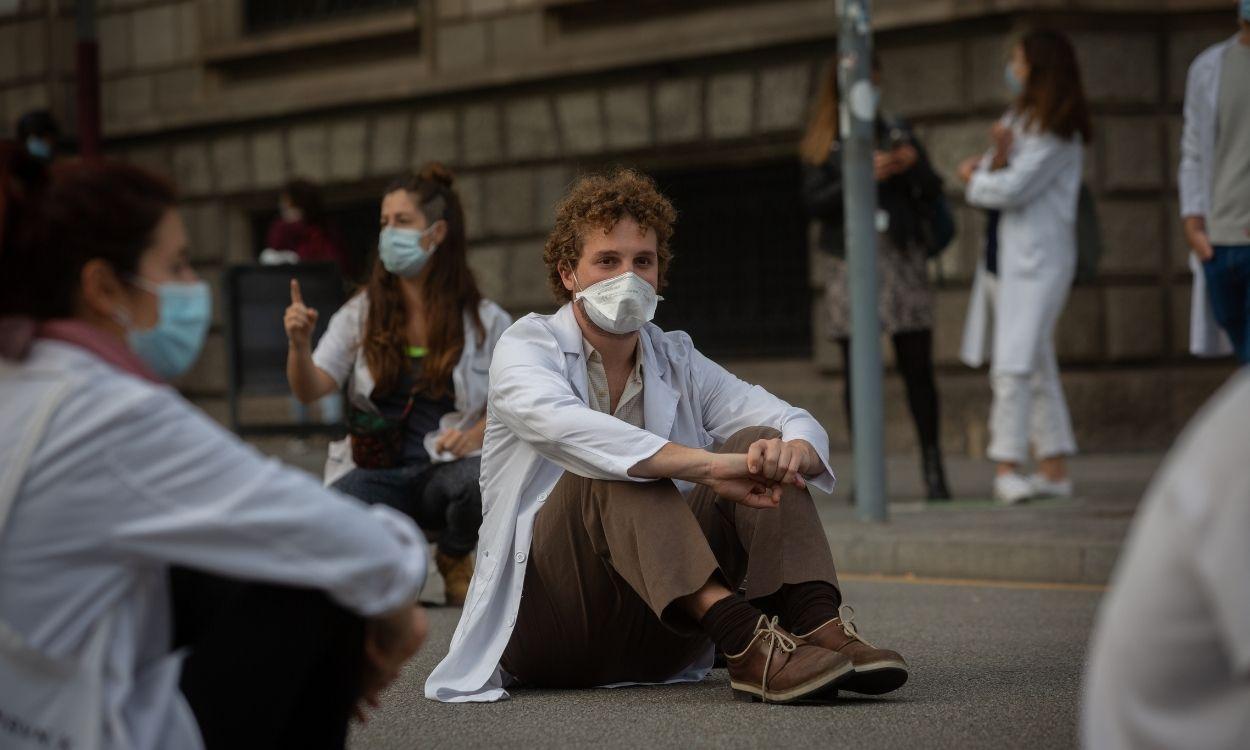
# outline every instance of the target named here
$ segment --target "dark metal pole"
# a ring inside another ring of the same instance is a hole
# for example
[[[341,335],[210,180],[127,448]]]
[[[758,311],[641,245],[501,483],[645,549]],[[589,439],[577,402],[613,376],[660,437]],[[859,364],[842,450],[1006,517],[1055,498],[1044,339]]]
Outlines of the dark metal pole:
[[[839,38],[840,126],[843,162],[845,226],[852,318],[851,359],[854,459],[858,514],[863,520],[886,521],[887,515],[884,457],[882,390],[883,371],[877,303],[877,191],[873,168],[874,134],[877,97],[871,78],[871,33],[869,0],[839,0]]]
[[[77,127],[80,155],[87,157],[100,156],[101,142],[99,61],[96,4],[95,0],[76,0],[75,6],[76,18],[76,91]]]

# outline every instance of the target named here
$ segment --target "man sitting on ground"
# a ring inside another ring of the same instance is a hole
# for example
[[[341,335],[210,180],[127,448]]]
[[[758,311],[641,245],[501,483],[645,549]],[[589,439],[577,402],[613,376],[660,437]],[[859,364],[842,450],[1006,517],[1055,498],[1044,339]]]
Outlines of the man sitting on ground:
[[[491,701],[507,697],[505,685],[578,688],[610,684],[697,681],[709,674],[713,643],[726,655],[732,688],[739,697],[781,703],[836,694],[838,688],[871,695],[893,691],[907,680],[907,665],[899,654],[866,644],[844,615],[831,554],[807,484],[830,492],[835,481],[827,459],[827,434],[810,414],[738,379],[698,352],[685,332],[666,333],[651,322],[668,263],[675,211],[648,177],[626,170],[580,179],[561,203],[544,254],[552,289],[565,304],[555,315],[528,315],[501,336],[493,361],[482,470],[484,516],[477,568],[449,654],[428,678],[426,697],[444,701]]]

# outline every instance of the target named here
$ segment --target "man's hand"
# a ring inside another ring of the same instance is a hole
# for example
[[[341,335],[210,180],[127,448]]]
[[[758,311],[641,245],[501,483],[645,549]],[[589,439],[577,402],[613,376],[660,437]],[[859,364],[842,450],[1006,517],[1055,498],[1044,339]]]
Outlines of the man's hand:
[[[463,431],[452,429],[446,430],[436,439],[435,448],[438,452],[450,452],[459,458],[482,448],[484,439],[485,419],[483,419],[475,425]]]
[[[301,350],[306,349],[310,346],[311,335],[318,319],[318,313],[316,309],[308,307],[303,304],[299,283],[296,279],[291,279],[290,285],[291,303],[285,311],[284,320],[284,326],[291,346]]]
[[[395,611],[369,620],[366,627],[364,672],[362,676],[362,698],[355,710],[356,718],[363,723],[367,720],[367,709],[380,706],[379,696],[399,675],[403,666],[418,650],[427,636],[428,626],[424,610],[418,605],[406,605]]]
[[[748,448],[747,457],[748,469],[753,477],[758,477],[770,483],[787,484],[802,488],[806,487],[805,475],[813,473],[820,465],[819,458],[810,444],[803,440],[785,441],[779,438],[757,440]]]
[[[1183,218],[1184,231],[1187,243],[1199,260],[1204,263],[1210,261],[1214,256],[1214,251],[1207,233],[1204,216],[1187,216]]]
[[[776,508],[780,502],[782,489],[780,485],[752,475],[749,469],[747,454],[709,454],[711,460],[706,474],[696,480],[710,488],[720,497],[754,508]]]

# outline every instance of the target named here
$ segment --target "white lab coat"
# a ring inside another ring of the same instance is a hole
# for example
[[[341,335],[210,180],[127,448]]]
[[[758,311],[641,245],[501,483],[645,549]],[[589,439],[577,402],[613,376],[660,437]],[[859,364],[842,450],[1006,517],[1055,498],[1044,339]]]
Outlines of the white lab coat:
[[[1206,49],[1195,59],[1188,70],[1183,111],[1184,116],[1178,177],[1181,216],[1207,216],[1210,210],[1213,181],[1220,79],[1224,56],[1229,46],[1237,43],[1237,36]],[[1231,342],[1217,323],[1207,294],[1205,277],[1198,259],[1190,252],[1188,261],[1193,275],[1190,326],[1190,352],[1197,356],[1226,356],[1233,352]]]
[[[1000,210],[998,253],[998,294],[991,302],[983,263],[978,265],[969,305],[961,351],[961,361],[976,368],[985,363],[990,304],[994,305],[991,369],[994,373],[1023,375],[1034,372],[1043,337],[1049,335],[1066,301],[1076,268],[1076,213],[1082,171],[1083,149],[1078,135],[1065,142],[1053,134],[1027,130],[1010,114],[1002,120],[1013,128],[1014,138],[1007,167],[996,171],[989,168],[990,155],[985,157],[966,188],[966,200],[971,206]]]
[[[497,303],[484,299],[479,304],[479,315],[485,331],[483,342],[479,345],[476,326],[467,312],[463,316],[464,344],[461,355],[452,373],[455,409],[441,418],[439,428],[425,436],[424,445],[433,462],[447,462],[459,459],[454,453],[436,451],[435,444],[438,436],[447,429],[465,430],[478,422],[485,411],[490,363],[496,343],[513,320]],[[362,292],[351,299],[333,315],[313,354],[314,364],[332,377],[340,388],[347,382],[349,399],[356,408],[375,414],[379,411],[370,397],[375,383],[365,358],[362,343],[368,304],[367,295]],[[348,437],[330,444],[323,482],[328,486],[355,468]],[[480,450],[465,455],[480,456]]]
[[[426,552],[423,537],[409,519],[384,507],[372,508],[321,487],[313,478],[268,459],[216,425],[167,386],[157,386],[119,371],[78,346],[41,339],[22,364],[0,360],[0,475],[10,468],[36,403],[66,378],[73,383],[34,451],[0,538],[0,616],[32,646],[56,659],[77,658],[99,624],[110,617],[113,630],[105,661],[106,734],[110,748],[200,748],[202,744],[197,724],[178,688],[182,654],[170,653],[169,566],[177,564],[231,577],[322,589],[343,606],[369,617],[415,600],[425,576]]]
[[[809,480],[817,488],[831,492],[835,480],[827,460],[827,434],[810,414],[742,381],[699,353],[685,332],[666,332],[649,323],[641,331],[644,390],[644,430],[590,408],[582,334],[569,304],[551,316],[532,314],[515,323],[500,340],[491,369],[491,388],[482,472],[484,515],[475,574],[449,652],[426,682],[426,697],[448,702],[493,701],[508,697],[498,662],[510,638],[520,603],[535,515],[566,470],[589,478],[623,481],[646,481],[629,476],[628,469],[656,453],[669,442],[697,448],[711,448],[745,427],[764,425],[779,428],[785,440],[805,439],[820,453],[825,471]],[[711,666],[710,649],[705,658],[672,677],[671,681],[702,679]],[[687,482],[676,483],[684,493],[692,487]]]

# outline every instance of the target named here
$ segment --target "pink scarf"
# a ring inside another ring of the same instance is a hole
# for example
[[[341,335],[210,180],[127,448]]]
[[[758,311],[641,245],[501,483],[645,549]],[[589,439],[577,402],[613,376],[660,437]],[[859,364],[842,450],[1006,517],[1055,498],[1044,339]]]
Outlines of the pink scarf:
[[[125,343],[121,338],[79,319],[60,319],[37,322],[30,318],[18,317],[0,318],[0,357],[20,361],[27,357],[35,338],[54,340],[80,347],[119,370],[154,383],[162,382]]]

